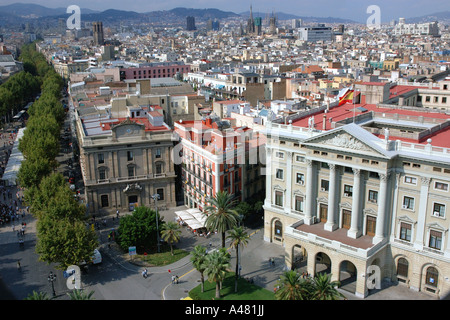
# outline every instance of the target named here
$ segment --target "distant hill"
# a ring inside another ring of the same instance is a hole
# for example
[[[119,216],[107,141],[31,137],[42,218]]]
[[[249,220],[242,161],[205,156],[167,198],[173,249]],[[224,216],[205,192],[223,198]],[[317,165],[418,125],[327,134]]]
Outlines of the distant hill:
[[[40,5],[29,3],[17,3],[9,5],[0,6],[0,13],[6,13],[13,16],[24,18],[39,18],[44,17],[61,15],[66,13],[67,8],[48,8]],[[97,11],[89,9],[82,8],[82,13],[92,13]]]
[[[449,24],[450,22],[450,11],[443,11],[445,12],[440,12],[426,15],[418,17],[405,19],[406,24],[407,23],[421,23],[438,21],[445,24]]]
[[[196,9],[190,8],[179,7],[167,11],[177,16],[182,17],[192,16],[196,18],[205,19],[205,20],[217,18],[218,19],[222,19],[232,17],[239,17],[239,15],[233,12],[227,12],[216,9],[211,8],[205,9]]]
[[[358,23],[349,19],[345,19],[333,17],[310,17],[300,16],[292,14],[289,14],[281,12],[276,12],[274,13],[278,20],[283,20],[300,19],[304,22],[329,23],[343,23],[341,24],[350,23]],[[259,17],[264,18],[272,16],[272,13],[253,12],[253,17]],[[246,11],[238,14],[247,20],[250,15],[250,11]]]

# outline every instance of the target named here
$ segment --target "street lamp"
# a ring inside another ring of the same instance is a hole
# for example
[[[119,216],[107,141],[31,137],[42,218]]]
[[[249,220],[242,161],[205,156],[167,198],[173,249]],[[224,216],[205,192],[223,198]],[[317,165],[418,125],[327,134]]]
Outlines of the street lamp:
[[[51,282],[52,288],[52,292],[54,298],[56,295],[54,287],[54,281],[56,281],[56,275],[51,271],[48,277],[48,281]]]
[[[161,199],[159,194],[155,194],[151,196],[152,198],[155,202],[156,215],[156,219],[157,237],[157,252],[160,253],[160,243],[159,236],[158,219],[158,213],[157,200]]]

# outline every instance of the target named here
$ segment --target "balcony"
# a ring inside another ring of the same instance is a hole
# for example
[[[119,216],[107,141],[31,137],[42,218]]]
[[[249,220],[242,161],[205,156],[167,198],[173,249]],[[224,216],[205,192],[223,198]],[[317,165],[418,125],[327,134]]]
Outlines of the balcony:
[[[367,258],[376,252],[388,242],[382,241],[374,245],[372,236],[365,235],[355,239],[347,237],[347,229],[341,228],[331,232],[324,230],[324,223],[322,222],[311,225],[307,225],[303,223],[303,220],[302,220],[286,228],[286,235],[296,239],[308,242],[334,251],[338,251],[342,253],[352,255],[361,258]]]

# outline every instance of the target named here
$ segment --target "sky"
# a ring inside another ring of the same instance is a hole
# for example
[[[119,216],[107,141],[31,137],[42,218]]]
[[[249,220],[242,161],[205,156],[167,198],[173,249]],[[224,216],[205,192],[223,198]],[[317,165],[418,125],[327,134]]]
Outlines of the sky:
[[[102,11],[109,9],[114,9],[141,12],[161,10],[169,10],[177,7],[196,8],[201,9],[212,8],[239,13],[248,11],[251,4],[254,12],[271,13],[271,11],[288,13],[300,16],[329,17],[337,17],[349,19],[360,22],[365,22],[374,11],[367,13],[367,8],[371,5],[376,5],[380,8],[381,22],[387,22],[402,17],[407,18],[445,11],[450,11],[450,1],[446,0],[325,0],[228,0],[157,0],[133,0],[129,1],[119,0],[38,0],[34,1],[28,0],[0,0],[0,6],[18,2],[39,4],[50,8],[65,7],[72,5],[78,5],[79,7]]]

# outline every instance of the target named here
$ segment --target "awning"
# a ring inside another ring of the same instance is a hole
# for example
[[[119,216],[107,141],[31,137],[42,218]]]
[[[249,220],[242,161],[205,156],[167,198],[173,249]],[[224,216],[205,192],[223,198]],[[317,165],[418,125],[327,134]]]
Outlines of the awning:
[[[206,218],[203,214],[199,209],[187,209],[189,210],[180,211],[176,211],[175,214],[185,223],[191,228],[195,230],[201,228],[205,227],[205,224]]]

